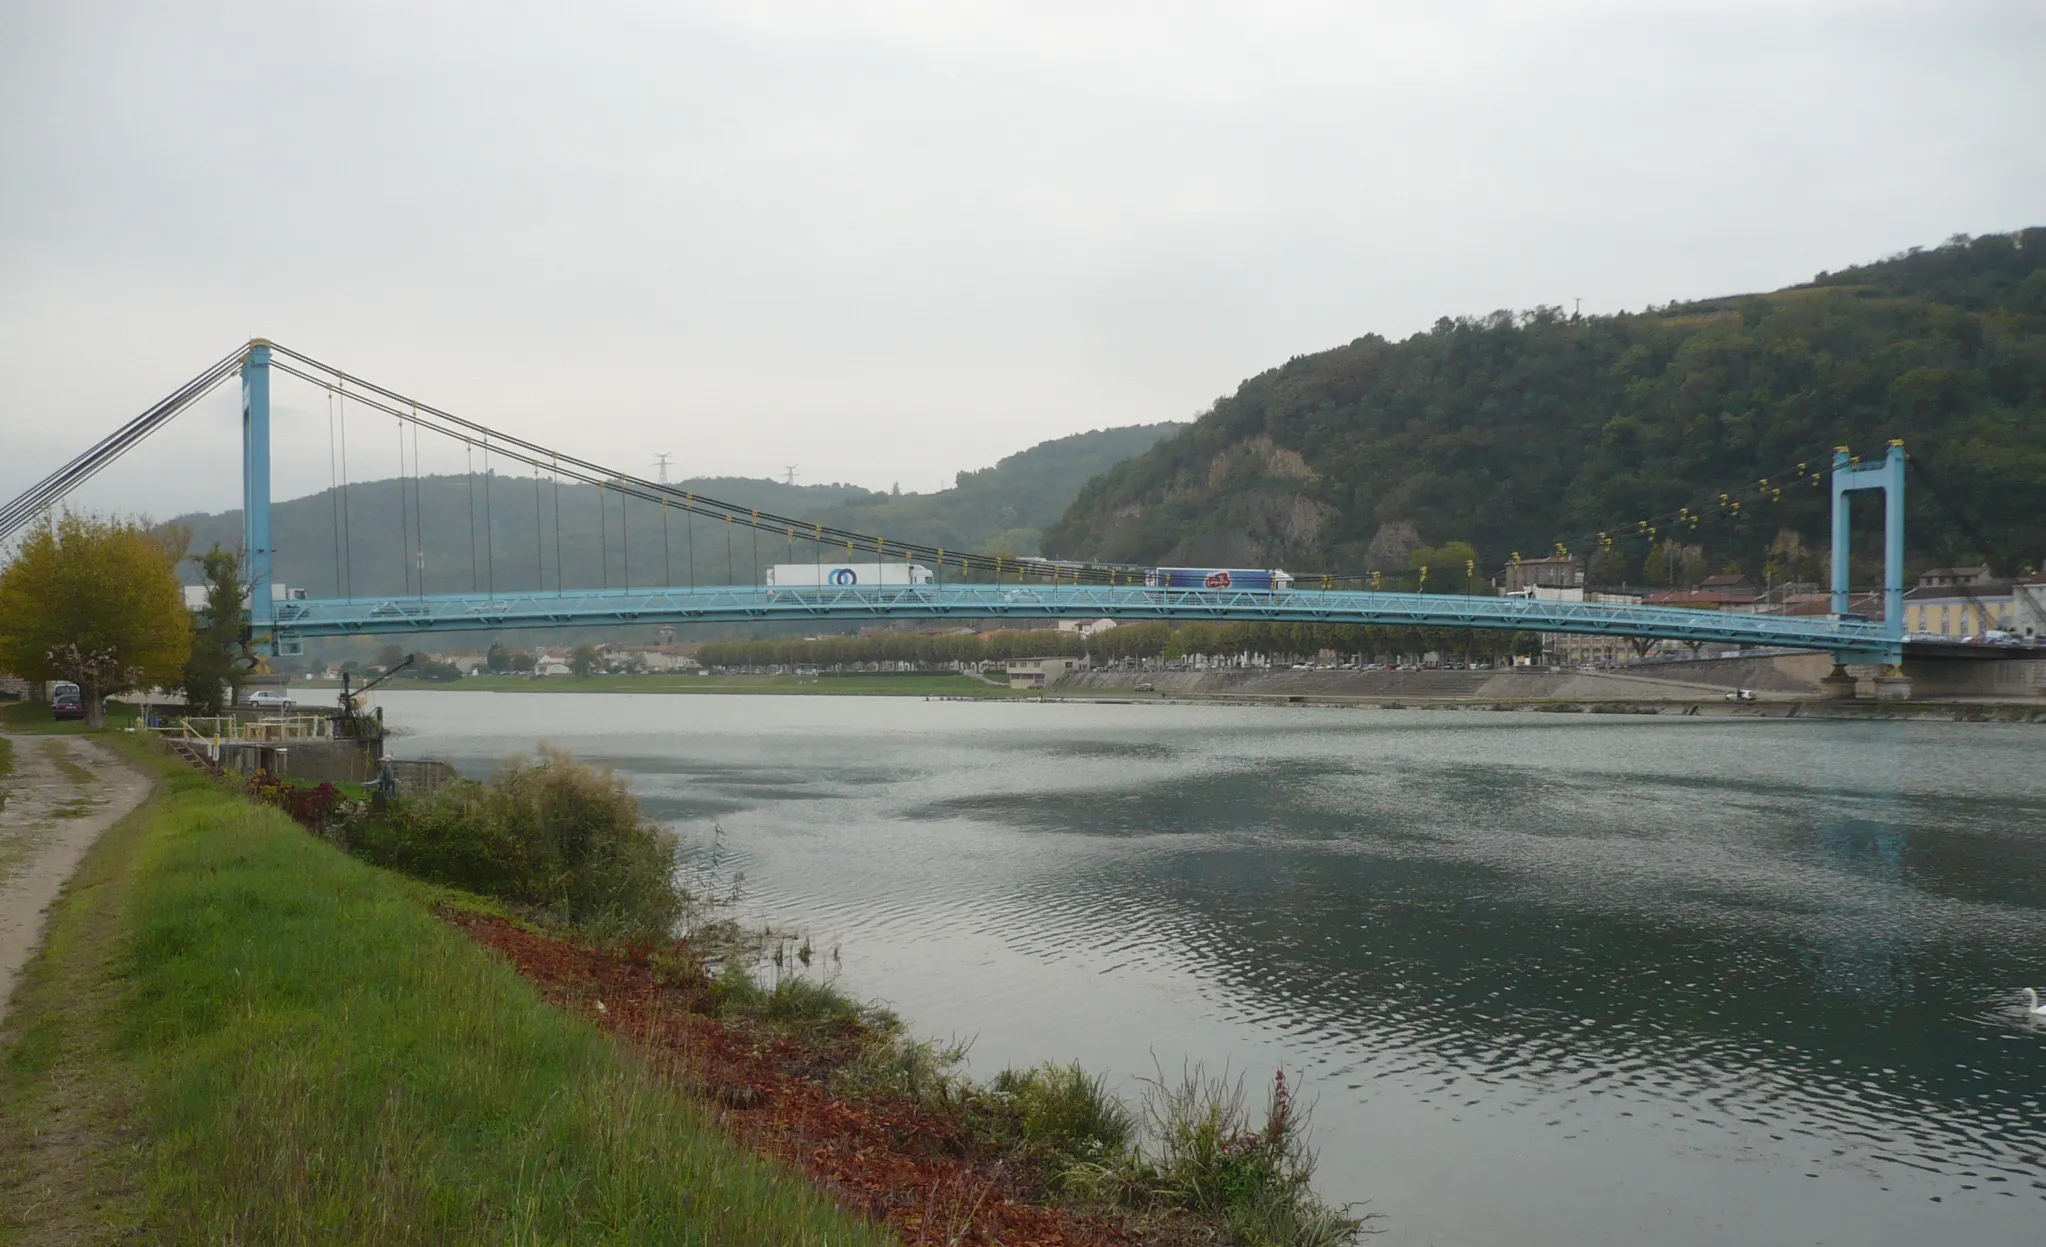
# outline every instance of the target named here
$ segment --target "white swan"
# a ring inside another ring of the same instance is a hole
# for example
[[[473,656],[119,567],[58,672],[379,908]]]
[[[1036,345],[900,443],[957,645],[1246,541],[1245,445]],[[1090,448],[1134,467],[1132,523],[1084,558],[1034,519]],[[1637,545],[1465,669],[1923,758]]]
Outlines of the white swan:
[[[2033,988],[2028,987],[2023,989],[2023,993],[2027,1001],[2027,1011],[2030,1015],[2038,1017],[2046,1017],[2046,1006],[2041,1005],[2038,994]]]

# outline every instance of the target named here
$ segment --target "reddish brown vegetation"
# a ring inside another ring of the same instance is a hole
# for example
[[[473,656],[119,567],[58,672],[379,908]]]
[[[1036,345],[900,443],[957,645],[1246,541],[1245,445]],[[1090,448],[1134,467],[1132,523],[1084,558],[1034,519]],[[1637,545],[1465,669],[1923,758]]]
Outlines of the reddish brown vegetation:
[[[712,984],[683,945],[656,955],[649,947],[614,952],[578,947],[488,916],[449,912],[448,920],[505,957],[556,1006],[586,1013],[602,1027],[639,1046],[656,1068],[705,1103],[729,1131],[761,1151],[804,1170],[856,1212],[889,1223],[908,1244],[1001,1244],[1007,1247],[1094,1247],[1150,1241],[1114,1216],[1086,1213],[1045,1200],[1041,1178],[1007,1159],[998,1145],[957,1120],[900,1097],[835,1094],[828,1085],[831,1073],[853,1058],[866,1035],[851,1021],[812,1038],[742,1027],[711,1016]]]
[[[323,782],[316,786],[295,785],[285,779],[271,777],[267,772],[259,770],[247,778],[243,785],[244,794],[253,799],[275,806],[308,829],[319,831],[325,827],[335,811],[345,799],[345,795],[331,782]]]

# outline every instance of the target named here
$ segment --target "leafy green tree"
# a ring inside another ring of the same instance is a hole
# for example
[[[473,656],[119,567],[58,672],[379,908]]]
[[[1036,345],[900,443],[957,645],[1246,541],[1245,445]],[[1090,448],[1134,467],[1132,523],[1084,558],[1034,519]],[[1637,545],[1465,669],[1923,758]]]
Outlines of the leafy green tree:
[[[599,664],[599,654],[592,644],[586,643],[576,646],[567,662],[572,675],[578,678],[586,678],[595,673]]]
[[[532,672],[536,666],[536,659],[531,653],[524,651],[517,651],[510,656],[509,668],[513,673],[527,674]]]
[[[1676,588],[1696,586],[1709,574],[1707,558],[1702,545],[1681,543],[1673,539],[1664,539],[1647,554],[1643,569],[1644,579],[1653,584],[1661,584]]]
[[[250,650],[244,603],[250,593],[239,554],[215,544],[206,553],[192,556],[203,577],[207,600],[195,625],[190,652],[184,664],[181,685],[187,708],[199,716],[218,716],[238,700],[242,675],[255,664]]]
[[[486,670],[493,674],[501,674],[512,670],[512,659],[510,653],[501,641],[493,640],[487,650],[485,664]]]
[[[405,670],[402,678],[434,682],[452,682],[461,679],[460,669],[452,663],[421,657]]]
[[[79,684],[90,726],[103,726],[102,699],[137,687],[170,686],[180,681],[192,641],[192,626],[174,568],[187,534],[156,535],[136,523],[68,513],[30,529],[0,577],[0,667],[33,680],[69,680]]]
[[[406,651],[398,644],[385,644],[379,651],[376,665],[386,674],[396,669],[406,659]]]
[[[1427,569],[1424,592],[1463,594],[1476,591],[1476,581],[1481,577],[1477,550],[1467,541],[1450,541],[1439,547],[1418,547],[1409,555],[1410,562],[1417,572]]]

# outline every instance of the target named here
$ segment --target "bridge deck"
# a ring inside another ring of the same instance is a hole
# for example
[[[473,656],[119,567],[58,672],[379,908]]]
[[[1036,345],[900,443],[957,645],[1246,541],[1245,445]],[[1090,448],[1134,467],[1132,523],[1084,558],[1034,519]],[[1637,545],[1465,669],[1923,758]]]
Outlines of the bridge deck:
[[[278,602],[275,625],[278,635],[304,637],[618,624],[736,623],[787,620],[847,623],[913,619],[1086,619],[1293,622],[1492,629],[1645,637],[1735,645],[1796,647],[1831,651],[1857,661],[1897,661],[1897,644],[1874,622],[1575,602],[1338,590],[1163,590],[1132,586],[957,585],[779,589],[755,586],[597,590],[490,595],[476,594]]]

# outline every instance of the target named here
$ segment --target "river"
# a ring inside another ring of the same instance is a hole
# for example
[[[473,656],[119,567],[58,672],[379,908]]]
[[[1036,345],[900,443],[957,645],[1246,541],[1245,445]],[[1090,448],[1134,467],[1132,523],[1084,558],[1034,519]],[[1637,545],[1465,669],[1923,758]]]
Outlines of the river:
[[[1326,1196],[1368,1202],[1388,1244],[1890,1244],[2046,1242],[2046,1028],[2025,1017],[2017,990],[2046,981],[2046,736],[2028,726],[1677,719],[1448,711],[958,702],[873,698],[382,693],[403,756],[442,756],[475,773],[544,739],[619,768],[653,815],[682,833],[690,869],[742,874],[739,915],[804,928],[854,993],[887,1000],[923,1034],[971,1037],[974,1070],[1071,1057],[1123,1081],[1200,1062],[1266,1080],[1278,1066],[1305,1074]]]

